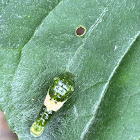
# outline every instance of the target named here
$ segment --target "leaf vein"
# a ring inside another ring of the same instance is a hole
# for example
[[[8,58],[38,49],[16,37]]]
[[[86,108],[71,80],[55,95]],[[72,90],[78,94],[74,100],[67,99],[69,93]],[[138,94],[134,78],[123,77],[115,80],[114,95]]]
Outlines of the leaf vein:
[[[96,23],[92,24],[87,33],[85,37],[82,41],[82,45],[79,47],[78,48],[75,52],[75,53],[70,62],[66,69],[66,71],[69,71],[70,68],[75,59],[76,59],[77,55],[83,47],[84,46],[86,41],[92,32],[98,25],[101,21],[102,19],[105,15],[105,14],[108,10],[108,9],[113,2],[114,1],[110,2],[99,16],[95,22]]]
[[[130,44],[130,46],[128,46],[128,47],[120,59],[118,63],[114,69],[113,70],[109,78],[108,77],[108,81],[105,85],[101,93],[101,95],[97,104],[96,108],[94,110],[94,115],[89,121],[85,127],[82,133],[81,138],[84,139],[84,137],[88,131],[90,126],[91,126],[91,123],[92,125],[94,121],[98,110],[98,108],[100,105],[102,101],[102,100],[104,97],[110,83],[110,82],[114,75],[116,71],[119,67],[123,59],[129,51],[130,51],[131,47],[136,40],[139,36],[140,34],[140,30],[135,36]]]

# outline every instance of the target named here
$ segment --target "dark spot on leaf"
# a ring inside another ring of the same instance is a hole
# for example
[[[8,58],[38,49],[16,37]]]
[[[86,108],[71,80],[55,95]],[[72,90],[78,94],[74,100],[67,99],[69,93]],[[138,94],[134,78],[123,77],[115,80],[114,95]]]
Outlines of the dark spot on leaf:
[[[86,30],[83,26],[79,26],[76,30],[76,32],[75,32],[77,36],[83,36],[85,34]]]

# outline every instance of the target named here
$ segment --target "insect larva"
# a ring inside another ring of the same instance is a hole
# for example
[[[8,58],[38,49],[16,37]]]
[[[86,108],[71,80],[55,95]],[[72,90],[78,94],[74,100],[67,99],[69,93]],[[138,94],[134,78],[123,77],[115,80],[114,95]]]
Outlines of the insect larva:
[[[47,123],[53,114],[59,110],[67,100],[69,96],[74,90],[74,88],[75,76],[69,72],[65,72],[67,73],[62,74],[59,76],[54,78],[53,81],[53,82],[48,91],[46,98],[37,118],[32,125],[30,129],[31,136],[32,135],[36,137],[40,136],[42,134]]]

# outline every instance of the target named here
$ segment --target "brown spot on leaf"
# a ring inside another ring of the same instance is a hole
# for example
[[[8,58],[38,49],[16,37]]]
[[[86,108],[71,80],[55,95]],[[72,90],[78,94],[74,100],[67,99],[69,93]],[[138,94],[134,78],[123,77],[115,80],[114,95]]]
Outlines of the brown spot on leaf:
[[[79,26],[76,30],[76,35],[79,36],[83,36],[85,34],[86,30],[83,26]]]

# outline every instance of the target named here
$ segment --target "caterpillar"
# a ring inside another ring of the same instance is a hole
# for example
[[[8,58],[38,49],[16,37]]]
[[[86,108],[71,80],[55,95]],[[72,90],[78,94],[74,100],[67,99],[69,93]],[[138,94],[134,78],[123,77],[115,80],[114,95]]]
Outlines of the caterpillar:
[[[75,78],[76,78],[72,73],[68,72],[67,72],[63,74],[62,74],[57,77],[54,78],[52,83],[48,90],[44,103],[36,119],[33,123],[30,129],[30,134],[36,137],[40,136],[43,132],[47,123],[54,114],[56,112],[60,109],[67,100],[71,94],[74,90]]]

